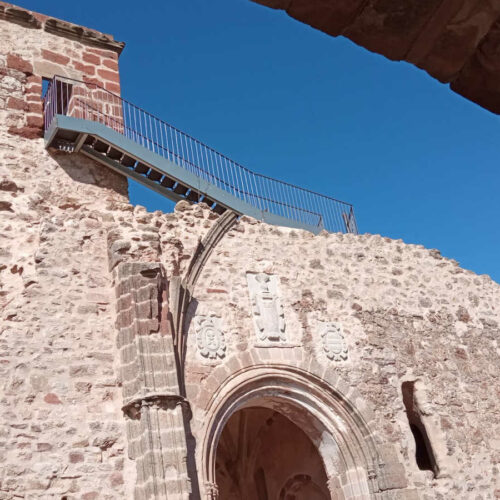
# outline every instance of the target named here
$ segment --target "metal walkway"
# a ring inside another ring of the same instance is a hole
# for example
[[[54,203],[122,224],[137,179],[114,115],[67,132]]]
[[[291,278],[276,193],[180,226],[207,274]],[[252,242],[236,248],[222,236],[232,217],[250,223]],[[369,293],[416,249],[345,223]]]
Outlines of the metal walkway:
[[[274,225],[304,229],[317,233],[322,230],[358,233],[352,205],[251,171],[202,143],[98,85],[56,76],[50,83],[44,98],[45,142],[47,147],[54,147],[71,152],[80,152],[114,170],[135,180],[174,201],[204,202],[220,215],[229,209],[239,215],[248,215]]]

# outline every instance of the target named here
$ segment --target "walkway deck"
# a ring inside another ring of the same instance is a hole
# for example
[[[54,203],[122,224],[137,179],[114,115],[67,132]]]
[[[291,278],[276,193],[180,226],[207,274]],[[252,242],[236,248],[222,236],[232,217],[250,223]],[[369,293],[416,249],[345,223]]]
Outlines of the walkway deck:
[[[358,232],[353,207],[349,204],[251,171],[154,116],[96,85],[55,76],[51,82],[44,99],[46,147],[56,147],[71,152],[79,152],[175,201],[184,199],[194,203],[203,201],[219,214],[229,209],[239,215],[247,215],[274,225],[304,229],[317,233],[324,229],[334,232]]]

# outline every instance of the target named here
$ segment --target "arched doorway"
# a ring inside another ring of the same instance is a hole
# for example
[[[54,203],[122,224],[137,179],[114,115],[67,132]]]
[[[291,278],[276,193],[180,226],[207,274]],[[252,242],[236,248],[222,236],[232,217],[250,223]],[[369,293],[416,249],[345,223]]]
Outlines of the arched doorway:
[[[327,500],[331,498],[328,487],[326,474],[321,457],[316,447],[303,430],[283,414],[266,407],[246,407],[234,413],[227,422],[220,436],[216,454],[216,481],[219,493],[219,500]]]
[[[217,467],[219,442],[228,422],[240,411],[255,408],[268,410],[267,415],[279,414],[290,421],[304,433],[317,450],[326,474],[330,499],[345,500],[349,498],[372,499],[381,491],[381,487],[388,489],[390,477],[378,473],[398,463],[382,460],[378,453],[374,434],[367,424],[371,419],[371,414],[364,406],[363,400],[354,392],[350,395],[362,408],[353,405],[351,398],[342,391],[350,386],[332,374],[324,378],[302,368],[270,363],[264,365],[248,366],[224,377],[219,387],[205,404],[199,418],[203,419],[202,439],[197,451],[202,474],[203,498],[209,500],[223,500],[217,481],[222,482]],[[281,488],[283,495],[302,490],[310,493],[316,484],[311,475],[299,472],[291,476]],[[323,483],[319,480],[319,492],[323,492]],[[262,475],[257,468],[251,474]]]

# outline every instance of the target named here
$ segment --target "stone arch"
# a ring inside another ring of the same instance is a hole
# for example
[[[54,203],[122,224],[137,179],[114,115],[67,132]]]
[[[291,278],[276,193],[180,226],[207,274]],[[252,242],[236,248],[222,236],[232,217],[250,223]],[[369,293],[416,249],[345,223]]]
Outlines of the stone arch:
[[[251,406],[259,406],[271,408],[285,415],[291,411],[302,420],[303,428],[320,453],[329,481],[329,487],[333,498],[375,498],[375,493],[388,488],[384,485],[383,470],[386,465],[378,452],[377,436],[373,429],[373,413],[356,391],[330,368],[324,369],[313,358],[303,361],[301,349],[262,349],[256,348],[232,356],[215,370],[206,380],[196,404],[204,413],[201,445],[198,450],[201,467],[202,481],[205,486],[206,498],[217,498],[215,479],[215,463],[218,440],[230,416],[240,409]]]

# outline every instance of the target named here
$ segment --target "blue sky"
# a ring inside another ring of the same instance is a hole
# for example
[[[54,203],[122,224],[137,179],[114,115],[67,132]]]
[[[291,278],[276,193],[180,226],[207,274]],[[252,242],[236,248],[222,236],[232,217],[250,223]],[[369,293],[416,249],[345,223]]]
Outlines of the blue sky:
[[[463,99],[421,71],[405,63],[396,63],[371,53],[342,38],[332,38],[277,12],[245,0],[168,0],[161,2],[137,2],[118,0],[80,2],[19,0],[19,5],[109,33],[128,43],[121,57],[122,96],[207,143],[253,170],[319,191],[354,204],[360,230],[440,249],[445,256],[458,260],[462,266],[500,281],[499,184],[500,118]],[[170,210],[172,205],[148,190],[131,185],[131,200],[150,209]]]

